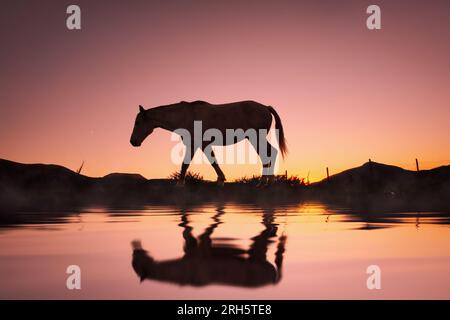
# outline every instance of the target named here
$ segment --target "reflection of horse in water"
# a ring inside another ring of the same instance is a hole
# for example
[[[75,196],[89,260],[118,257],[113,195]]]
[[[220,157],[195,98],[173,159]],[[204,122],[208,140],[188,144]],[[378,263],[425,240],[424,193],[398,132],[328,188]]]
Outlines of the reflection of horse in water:
[[[214,244],[211,236],[215,229],[222,223],[220,217],[225,213],[220,208],[213,218],[214,222],[196,239],[192,234],[192,228],[189,224],[188,214],[183,213],[181,217],[182,222],[178,225],[183,226],[184,250],[184,256],[178,259],[162,261],[155,261],[142,247],[139,241],[133,241],[133,256],[132,265],[136,273],[140,276],[141,280],[149,279],[175,283],[182,285],[202,286],[212,284],[221,284],[248,287],[255,287],[278,283],[281,279],[281,273],[283,256],[286,238],[283,234],[279,239],[275,256],[275,266],[268,261],[266,255],[269,244],[275,241],[270,239],[276,237],[277,226],[274,222],[273,212],[264,213],[262,222],[265,228],[260,234],[252,238],[252,244],[248,250],[229,245]]]

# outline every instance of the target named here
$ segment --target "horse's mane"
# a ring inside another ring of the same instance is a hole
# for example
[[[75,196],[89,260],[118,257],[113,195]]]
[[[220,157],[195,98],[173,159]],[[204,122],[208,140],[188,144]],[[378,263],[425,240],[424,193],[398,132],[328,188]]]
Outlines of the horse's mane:
[[[177,103],[174,103],[161,106],[152,108],[150,109],[157,109],[161,108],[172,107],[182,104],[208,104],[210,103],[202,100],[197,100],[189,102],[190,101],[184,101],[184,100]]]
[[[168,108],[177,107],[177,106],[182,107],[182,105],[186,105],[186,104],[190,105],[201,104],[209,104],[208,102],[201,100],[197,100],[195,101],[190,102],[186,101],[181,101],[178,103],[177,103],[166,105],[159,106],[148,109],[149,110],[159,110]]]
[[[195,101],[189,103],[191,104],[208,104],[208,102],[201,100],[197,100]]]
[[[184,101],[180,101],[182,102],[176,103],[165,105],[163,105],[155,107],[150,108],[147,110],[159,110],[169,108],[175,107],[181,105],[188,102]]]

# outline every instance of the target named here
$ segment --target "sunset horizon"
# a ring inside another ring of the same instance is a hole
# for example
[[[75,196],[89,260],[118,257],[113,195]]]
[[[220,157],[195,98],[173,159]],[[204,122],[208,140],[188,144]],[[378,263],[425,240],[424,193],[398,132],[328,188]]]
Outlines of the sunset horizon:
[[[358,308],[376,315],[386,306],[398,308],[404,317],[441,310],[428,300],[450,300],[450,0],[126,0],[14,0],[2,2],[0,13],[0,252],[0,300],[26,300],[23,307],[15,301],[0,301],[17,317],[24,311],[64,317],[53,304],[78,316],[85,315],[83,304],[94,310],[99,299],[98,310],[103,318],[110,314],[124,318],[161,315],[168,319],[281,318],[300,317],[312,311],[331,318],[353,314],[364,319]],[[414,300],[397,305],[394,300]]]
[[[83,173],[90,176],[103,176],[112,172],[138,173],[147,178],[166,178],[180,167],[170,159],[172,147],[171,133],[157,128],[137,150],[128,142],[139,104],[148,108],[184,101],[204,100],[214,104],[253,100],[275,107],[283,122],[289,151],[286,159],[280,160],[278,173],[296,175],[316,182],[326,176],[326,166],[332,174],[360,165],[369,160],[415,169],[415,158],[419,159],[421,168],[428,169],[450,163],[450,132],[447,122],[450,117],[449,67],[448,50],[448,22],[444,17],[449,4],[440,0],[432,7],[420,2],[384,3],[382,30],[368,30],[365,25],[367,1],[349,1],[338,6],[329,1],[282,2],[278,3],[260,1],[256,9],[249,3],[230,2],[226,5],[201,1],[189,5],[161,3],[155,4],[137,1],[124,10],[114,1],[92,3],[80,0],[79,5],[85,8],[82,30],[71,30],[58,27],[65,19],[63,2],[47,7],[32,3],[26,11],[13,3],[6,4],[8,16],[1,19],[7,24],[0,32],[10,45],[2,55],[3,74],[0,116],[2,120],[0,146],[2,158],[25,163],[53,163],[75,170],[84,162]],[[261,174],[260,164],[249,165],[223,165],[228,181],[244,176]],[[190,166],[189,170],[214,180],[215,173],[208,164]]]

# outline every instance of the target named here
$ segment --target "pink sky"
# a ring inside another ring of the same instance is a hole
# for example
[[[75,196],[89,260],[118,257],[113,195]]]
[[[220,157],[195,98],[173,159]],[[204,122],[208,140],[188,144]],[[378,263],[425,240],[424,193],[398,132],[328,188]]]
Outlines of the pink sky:
[[[0,35],[3,44],[0,53],[0,151],[0,157],[22,162],[56,163],[75,169],[85,160],[84,175],[99,176],[112,172],[137,172],[148,178],[166,177],[180,168],[169,158],[173,145],[168,131],[156,130],[137,150],[128,143],[139,104],[149,107],[196,99],[219,103],[251,99],[275,107],[283,120],[290,153],[279,169],[315,180],[323,178],[326,165],[334,173],[363,163],[369,159],[413,169],[415,158],[419,158],[422,167],[427,168],[450,163],[450,60],[450,5],[448,1],[326,1],[164,1],[76,1],[82,12],[82,31],[68,31],[65,25],[66,3],[59,1],[11,1],[4,5],[0,15]],[[382,30],[370,31],[365,26],[367,5],[377,3],[382,9]],[[223,167],[228,179],[260,173],[260,165],[227,165]],[[214,178],[214,171],[208,164],[191,167],[208,178]]]

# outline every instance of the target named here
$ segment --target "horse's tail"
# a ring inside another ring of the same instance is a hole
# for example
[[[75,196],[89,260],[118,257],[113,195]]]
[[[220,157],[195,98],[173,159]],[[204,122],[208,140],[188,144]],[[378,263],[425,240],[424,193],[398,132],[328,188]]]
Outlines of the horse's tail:
[[[277,138],[278,136],[278,142],[283,159],[284,158],[288,151],[287,149],[286,140],[284,136],[284,132],[281,120],[279,116],[275,110],[272,106],[267,106],[268,109],[275,119],[275,127],[278,131]]]

